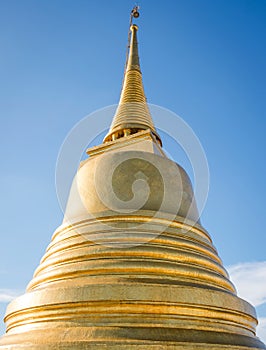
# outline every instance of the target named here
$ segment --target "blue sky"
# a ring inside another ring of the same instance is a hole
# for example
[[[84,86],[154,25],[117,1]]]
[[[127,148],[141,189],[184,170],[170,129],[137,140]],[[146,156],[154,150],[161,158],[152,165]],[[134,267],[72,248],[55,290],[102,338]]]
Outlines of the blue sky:
[[[262,0],[209,0],[149,1],[139,1],[141,16],[138,20],[141,64],[146,95],[149,102],[168,108],[182,117],[192,128],[201,141],[209,163],[211,181],[208,201],[202,217],[202,224],[210,233],[224,263],[232,273],[235,283],[243,284],[243,272],[248,272],[251,280],[242,289],[253,287],[248,293],[257,306],[258,315],[265,324],[264,337],[266,342],[266,288],[265,219],[266,171],[265,158],[266,140],[265,136],[266,60],[266,2]],[[19,0],[0,0],[0,57],[1,179],[0,183],[1,193],[0,209],[1,215],[0,278],[0,311],[3,316],[6,305],[4,301],[24,290],[40,260],[55,228],[61,223],[62,213],[57,201],[54,177],[57,156],[61,145],[69,130],[82,118],[95,110],[118,102],[124,66],[129,14],[134,2],[125,0],[103,1],[67,0],[47,1]],[[177,149],[174,159],[186,168],[187,162]],[[254,296],[254,289],[260,281],[261,296]]]

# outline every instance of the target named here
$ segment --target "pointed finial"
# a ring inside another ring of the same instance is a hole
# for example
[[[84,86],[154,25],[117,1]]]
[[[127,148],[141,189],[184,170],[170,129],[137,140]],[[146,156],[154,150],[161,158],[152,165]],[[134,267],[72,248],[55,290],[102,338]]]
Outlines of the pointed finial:
[[[138,27],[136,24],[132,24],[132,19],[139,17],[138,6],[135,6],[131,12],[130,18],[129,51],[127,54],[126,65],[122,89],[119,103],[109,131],[104,140],[104,142],[113,141],[119,138],[144,130],[150,129],[152,133],[156,138],[160,144],[162,144],[160,137],[157,133],[153,123],[151,115],[147,104],[142,81],[142,76],[139,61],[137,34]]]
[[[136,33],[138,29],[138,27],[136,24],[132,24],[130,28],[132,35],[131,33],[131,38],[130,49],[129,54],[127,60],[126,71],[133,69],[135,69],[141,71],[140,68],[139,58],[138,51],[138,46]]]
[[[133,19],[134,18],[138,18],[140,14],[139,15],[138,9],[139,11],[139,6],[136,5],[132,10],[130,14],[129,28],[128,33],[128,42],[127,46],[126,59],[125,69],[126,71],[128,60],[130,46],[131,30]],[[138,27],[137,28],[138,30]]]

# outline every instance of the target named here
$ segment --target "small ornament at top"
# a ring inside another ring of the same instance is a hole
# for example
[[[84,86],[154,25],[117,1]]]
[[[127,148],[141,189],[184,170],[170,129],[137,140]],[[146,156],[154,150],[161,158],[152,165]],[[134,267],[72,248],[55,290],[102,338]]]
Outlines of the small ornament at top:
[[[139,11],[139,6],[135,6],[132,10],[131,12],[131,16],[135,18],[138,18],[139,16],[140,15],[138,9]]]

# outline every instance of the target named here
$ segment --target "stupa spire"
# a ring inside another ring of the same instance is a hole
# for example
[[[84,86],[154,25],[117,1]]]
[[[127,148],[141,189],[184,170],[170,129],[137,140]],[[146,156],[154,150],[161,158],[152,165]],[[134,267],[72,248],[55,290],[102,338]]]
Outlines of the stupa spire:
[[[128,53],[122,89],[118,106],[109,131],[104,140],[104,142],[113,141],[121,137],[128,136],[142,130],[150,129],[151,131],[159,142],[161,145],[161,139],[157,133],[148,107],[144,90],[139,60],[137,35],[138,25],[130,23],[130,29],[131,33],[130,38],[129,53]],[[134,8],[131,14],[131,19],[132,19],[134,11]]]

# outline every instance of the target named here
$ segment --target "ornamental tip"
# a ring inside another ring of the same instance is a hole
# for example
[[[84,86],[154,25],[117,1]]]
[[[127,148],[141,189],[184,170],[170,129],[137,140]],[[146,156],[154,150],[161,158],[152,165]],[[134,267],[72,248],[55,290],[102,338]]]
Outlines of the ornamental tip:
[[[137,31],[139,29],[137,25],[136,24],[132,24],[130,28],[131,31],[133,32],[135,29]]]
[[[132,17],[136,18],[140,17],[138,16],[140,15],[138,9],[139,11],[139,6],[136,6],[132,9],[131,14],[131,19],[132,21]]]

